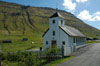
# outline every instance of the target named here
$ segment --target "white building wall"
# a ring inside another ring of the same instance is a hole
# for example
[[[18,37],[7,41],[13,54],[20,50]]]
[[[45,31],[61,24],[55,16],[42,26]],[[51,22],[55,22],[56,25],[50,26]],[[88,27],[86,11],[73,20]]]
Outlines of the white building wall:
[[[48,29],[48,31],[44,36],[44,49],[48,48],[47,47],[47,46],[51,48],[51,44],[50,35],[49,36],[50,32]],[[48,45],[46,45],[46,41],[48,41]]]
[[[73,41],[73,37],[70,37],[69,35],[69,45],[71,49],[71,52],[73,52],[74,45]]]
[[[60,32],[58,33],[60,34],[59,39],[60,42],[58,43],[60,43],[59,46],[61,49],[62,47],[62,42],[65,41],[65,46],[68,47],[69,47],[69,38],[67,34],[61,29],[59,27]]]
[[[80,41],[79,39],[81,38],[77,37],[71,37],[64,32],[61,28],[58,28],[60,27],[58,26],[64,26],[64,21],[63,23],[62,25],[61,24],[60,20],[61,22],[61,20],[65,21],[63,20],[65,19],[58,17],[53,18],[49,19],[49,28],[48,32],[44,35],[44,48],[45,50],[47,46],[50,48],[52,47],[51,44],[52,44],[52,40],[56,40],[56,43],[59,48],[62,48],[62,42],[65,41],[65,45],[66,47],[70,47],[71,48],[71,52],[73,52],[74,40],[74,38],[77,40],[75,41],[77,46],[82,45],[86,44],[85,43],[85,38],[82,38],[84,39]],[[53,36],[53,33],[51,32],[55,31],[55,36]],[[55,24],[53,24],[53,20],[55,20]],[[46,41],[48,41],[48,45],[47,44],[46,46]]]
[[[49,31],[45,34],[44,39],[44,48],[46,48],[46,41],[48,41],[48,45],[51,49],[51,44],[52,40],[56,40],[56,43],[59,48],[63,47],[62,46],[62,41],[65,41],[65,45],[68,46],[69,46],[68,43],[69,45],[68,39],[68,35],[66,35],[66,33],[58,27],[60,26],[64,26],[64,19],[59,17],[54,17],[56,18],[51,18],[49,21]],[[55,36],[53,36],[53,33],[51,32],[55,31]],[[51,21],[55,20],[55,24],[53,24],[53,22]],[[61,24],[61,22],[59,21],[63,20],[63,24]]]
[[[57,43],[56,43],[59,48],[62,48],[62,42],[65,41],[65,45],[66,47],[70,47],[69,42],[70,42],[69,39],[68,35],[62,30],[59,28],[55,31],[55,36],[52,35],[52,30],[50,30],[45,34],[44,39],[44,48],[46,48],[47,44],[46,46],[46,41],[48,41],[48,45],[51,49],[51,44],[52,40],[56,40]]]
[[[72,37],[69,36],[69,46],[71,47],[71,51],[74,52],[75,48],[74,45],[76,45],[76,48],[78,46],[82,47],[81,46],[86,44],[86,38],[82,37]],[[75,38],[75,44],[74,42],[74,38]]]

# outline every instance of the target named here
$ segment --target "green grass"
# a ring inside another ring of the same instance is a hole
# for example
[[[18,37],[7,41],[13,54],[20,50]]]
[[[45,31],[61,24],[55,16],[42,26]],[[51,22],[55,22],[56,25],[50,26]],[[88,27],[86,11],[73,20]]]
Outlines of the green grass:
[[[73,58],[73,56],[70,57],[64,58],[63,58],[53,61],[51,61],[51,62],[44,65],[42,66],[55,66],[67,61]],[[18,63],[16,62],[10,62],[6,60],[5,60],[1,62],[2,66],[18,66]],[[40,61],[43,62],[45,62],[45,60]]]
[[[25,35],[27,36],[23,35],[18,36],[20,35],[0,35],[1,39],[0,37],[0,40],[12,40],[12,43],[1,43],[2,51],[4,52],[8,52],[21,51],[28,49],[36,49],[40,47],[43,47],[43,40],[41,32],[38,36],[36,34],[32,35]],[[23,38],[28,38],[28,41],[22,41]],[[33,42],[34,42],[34,44],[30,43]]]
[[[8,31],[10,31],[10,35],[22,35],[23,31],[24,33],[24,35],[30,35],[34,34],[34,32],[38,31],[38,32],[42,32],[42,35],[45,31],[49,26],[48,23],[49,25],[49,20],[48,16],[49,18],[54,12],[55,14],[56,10],[51,8],[47,8],[35,7],[28,7],[27,9],[23,9],[22,6],[22,5],[13,3],[1,2],[0,0],[0,5],[1,3],[0,8],[0,35],[8,35]],[[78,29],[79,30],[84,34],[86,35],[86,37],[92,38],[96,38],[98,34],[98,38],[100,38],[100,30],[97,29],[86,24],[81,20],[77,18],[72,14],[68,12],[60,10],[58,11],[60,12],[63,17],[64,15],[66,25],[71,26]],[[24,4],[23,7],[25,7]],[[39,33],[37,33],[38,36]],[[28,13],[25,12],[27,11]],[[23,16],[22,14],[23,12]]]
[[[55,66],[60,64],[73,58],[73,56],[66,58],[62,58],[51,62],[45,65],[42,66]]]
[[[16,62],[10,62],[6,60],[5,60],[1,62],[1,66],[18,66],[18,63]]]
[[[92,40],[85,42],[88,44],[99,43],[100,43],[100,41],[90,41]]]

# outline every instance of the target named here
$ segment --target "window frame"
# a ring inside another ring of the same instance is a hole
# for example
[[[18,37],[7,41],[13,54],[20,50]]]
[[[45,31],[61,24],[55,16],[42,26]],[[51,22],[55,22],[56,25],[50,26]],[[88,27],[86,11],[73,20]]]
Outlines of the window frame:
[[[53,29],[52,35],[55,36],[55,31]]]
[[[55,20],[52,20],[52,23],[55,24]]]
[[[46,45],[48,45],[48,41],[46,41]]]
[[[73,41],[73,43],[76,43],[76,38],[74,36]]]
[[[65,41],[62,41],[62,45],[65,45]]]
[[[61,20],[61,26],[63,24],[63,20]]]

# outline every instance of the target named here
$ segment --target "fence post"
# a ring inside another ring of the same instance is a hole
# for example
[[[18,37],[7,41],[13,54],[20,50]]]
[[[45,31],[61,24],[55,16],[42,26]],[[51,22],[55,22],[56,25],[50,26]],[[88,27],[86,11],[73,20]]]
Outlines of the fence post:
[[[40,49],[40,57],[41,59],[42,48],[41,46]]]

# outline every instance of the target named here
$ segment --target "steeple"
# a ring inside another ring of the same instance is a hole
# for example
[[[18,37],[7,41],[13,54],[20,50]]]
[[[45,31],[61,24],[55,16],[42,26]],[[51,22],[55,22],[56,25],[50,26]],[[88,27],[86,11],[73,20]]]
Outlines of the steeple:
[[[56,13],[55,13],[49,18],[59,17],[64,18],[58,11],[57,7],[56,9]]]
[[[56,12],[58,12],[58,8],[56,8]]]

